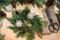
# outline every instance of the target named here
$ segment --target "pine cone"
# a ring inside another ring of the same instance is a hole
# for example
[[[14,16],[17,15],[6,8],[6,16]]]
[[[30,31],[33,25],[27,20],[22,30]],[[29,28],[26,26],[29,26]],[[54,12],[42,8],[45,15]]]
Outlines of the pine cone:
[[[0,11],[0,16],[2,17],[6,17],[6,13],[1,10]]]
[[[29,3],[31,3],[35,0],[26,0],[28,4]]]
[[[48,7],[52,6],[53,4],[54,6],[54,1],[56,0],[47,0],[46,5]]]
[[[16,2],[15,4],[14,0],[11,0],[11,5],[14,7],[12,8],[16,8]]]

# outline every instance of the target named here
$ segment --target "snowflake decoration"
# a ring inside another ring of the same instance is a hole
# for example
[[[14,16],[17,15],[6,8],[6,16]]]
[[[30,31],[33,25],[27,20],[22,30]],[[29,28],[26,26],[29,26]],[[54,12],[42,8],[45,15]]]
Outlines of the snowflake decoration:
[[[29,12],[27,16],[28,18],[29,19],[33,19],[35,15],[35,13],[31,12],[30,13]]]
[[[20,20],[18,21],[16,21],[15,25],[18,27],[22,27],[23,25],[22,21]]]
[[[10,12],[10,11],[14,10],[13,9],[12,5],[8,5],[7,7],[6,5],[6,10]]]

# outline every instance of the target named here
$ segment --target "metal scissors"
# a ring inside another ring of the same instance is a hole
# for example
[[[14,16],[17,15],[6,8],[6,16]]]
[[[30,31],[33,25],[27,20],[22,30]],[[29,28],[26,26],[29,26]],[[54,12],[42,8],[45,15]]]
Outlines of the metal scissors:
[[[59,25],[56,23],[54,23],[51,16],[48,8],[47,7],[45,11],[47,18],[48,16],[48,19],[50,23],[50,26],[49,24],[48,28],[50,32],[55,32],[56,30],[56,33],[59,29]]]

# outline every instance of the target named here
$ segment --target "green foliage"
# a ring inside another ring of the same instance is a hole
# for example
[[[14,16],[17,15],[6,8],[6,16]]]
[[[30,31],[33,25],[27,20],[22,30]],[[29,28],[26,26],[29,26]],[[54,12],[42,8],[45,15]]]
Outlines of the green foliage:
[[[2,18],[0,14],[0,19],[4,19],[4,18],[3,16]]]
[[[45,0],[13,0],[13,1],[15,4],[20,3],[22,5],[27,3],[28,4],[32,4],[34,7],[36,5],[38,7],[43,7],[41,6],[45,4]],[[6,8],[4,7],[8,5],[11,4],[11,0],[0,0],[0,10],[1,8],[5,10]],[[31,1],[31,2],[30,3],[30,1]]]
[[[26,39],[28,40],[32,40],[36,37],[34,37],[34,33],[32,32],[26,34]]]
[[[23,5],[25,2],[26,4],[26,0],[19,0],[19,3]]]
[[[34,6],[36,3],[37,7],[42,7],[43,4],[45,4],[45,0],[31,0],[30,4],[32,4]],[[23,5],[23,4],[28,3],[29,0],[18,0],[19,3]]]
[[[13,14],[12,18],[8,18],[8,20],[15,26],[9,26],[8,28],[12,29],[15,33],[17,33],[16,37],[18,38],[21,37],[25,37],[26,35],[26,39],[29,40],[33,40],[35,38],[34,35],[36,31],[37,33],[41,38],[42,33],[42,29],[43,27],[44,21],[42,21],[42,17],[41,19],[38,15],[35,15],[33,19],[28,19],[27,15],[28,15],[29,12],[30,14],[30,9],[26,8],[24,10],[16,11],[16,10],[12,12],[12,16]],[[23,22],[23,26],[22,27],[18,27],[15,25],[16,21],[17,21],[20,20]],[[30,22],[31,26],[29,26],[29,24]]]
[[[58,15],[59,17],[60,15],[60,10]]]
[[[4,37],[5,35],[0,34],[0,40],[4,40]]]
[[[12,29],[14,32],[15,33],[19,32],[21,30],[15,26],[9,26],[8,28]]]
[[[22,30],[18,33],[17,33],[16,37],[19,38],[20,37],[24,37],[25,36],[25,32],[26,31]]]
[[[10,4],[10,0],[0,0],[0,4],[2,4],[6,5]]]
[[[5,9],[5,5],[6,6],[10,4],[10,0],[0,0],[0,8],[1,8]]]
[[[19,3],[22,5],[28,3],[28,4],[32,4],[34,7],[35,3],[37,7],[43,7],[41,6],[45,4],[45,0],[14,0],[14,1],[16,4]],[[31,2],[30,3],[30,1],[31,1]]]
[[[41,29],[42,23],[40,16],[39,18],[38,15],[37,15],[31,20],[30,21],[32,25],[32,27],[31,28],[35,31],[37,31]]]
[[[58,16],[60,17],[60,7],[57,15]]]
[[[35,0],[34,3],[35,5],[36,3],[37,7],[43,7],[41,6],[45,4],[45,0]]]
[[[0,9],[6,9],[4,4],[0,4]]]

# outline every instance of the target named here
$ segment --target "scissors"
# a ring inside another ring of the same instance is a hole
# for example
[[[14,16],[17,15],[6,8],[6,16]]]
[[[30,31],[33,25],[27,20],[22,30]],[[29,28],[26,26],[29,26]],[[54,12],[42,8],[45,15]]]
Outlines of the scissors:
[[[48,16],[48,19],[50,23],[50,26],[49,24],[48,28],[50,32],[54,32],[59,30],[59,25],[56,23],[54,23],[51,16],[48,8],[47,7],[45,11],[47,18]]]

